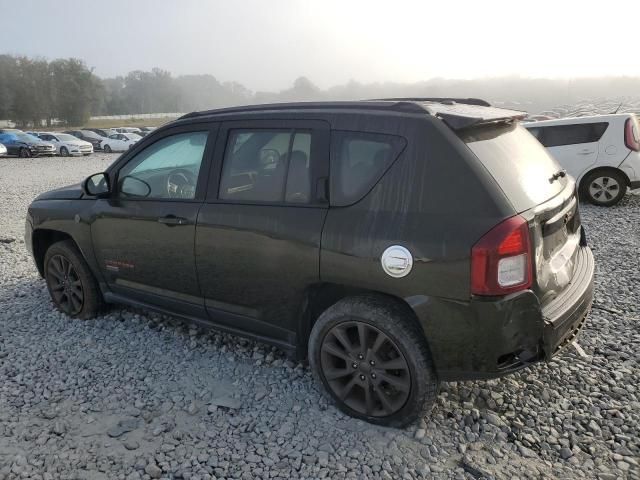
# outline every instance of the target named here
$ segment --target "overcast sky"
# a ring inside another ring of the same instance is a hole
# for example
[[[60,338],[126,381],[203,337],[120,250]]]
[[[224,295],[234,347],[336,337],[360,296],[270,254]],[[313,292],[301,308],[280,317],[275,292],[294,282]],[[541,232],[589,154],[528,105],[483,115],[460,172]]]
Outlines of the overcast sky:
[[[553,77],[571,77],[617,75],[640,75],[640,62],[638,58],[640,3],[635,0],[598,2],[570,0],[497,1],[493,0],[380,1],[368,0],[99,0],[0,0],[0,11],[7,15],[0,28],[0,52],[49,58],[80,57],[102,77],[126,74],[132,70],[159,67],[175,74],[210,73],[222,81],[236,80],[253,90],[278,90],[290,86],[295,78],[304,75],[323,88],[353,79],[362,82],[390,81],[409,82],[437,77],[464,78],[510,75]]]

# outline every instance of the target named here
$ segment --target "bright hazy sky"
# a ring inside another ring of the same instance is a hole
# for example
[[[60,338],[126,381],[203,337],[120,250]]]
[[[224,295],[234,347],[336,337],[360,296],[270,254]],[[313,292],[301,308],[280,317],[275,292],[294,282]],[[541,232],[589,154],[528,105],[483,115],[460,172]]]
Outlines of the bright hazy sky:
[[[0,11],[8,15],[0,29],[0,52],[50,58],[80,57],[102,77],[115,76],[136,69],[164,68],[175,74],[210,73],[222,81],[237,80],[252,90],[278,90],[290,86],[295,78],[304,75],[323,88],[353,79],[362,82],[390,81],[409,82],[437,77],[464,78],[510,75],[552,77],[639,75],[640,2],[636,0],[579,1],[575,0],[439,0],[435,1],[313,0],[0,0]]]

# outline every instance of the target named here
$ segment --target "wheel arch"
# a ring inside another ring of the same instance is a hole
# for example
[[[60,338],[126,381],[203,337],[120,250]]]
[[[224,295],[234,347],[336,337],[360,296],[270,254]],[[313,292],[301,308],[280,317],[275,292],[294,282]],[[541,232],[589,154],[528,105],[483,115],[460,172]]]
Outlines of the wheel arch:
[[[416,312],[405,299],[388,293],[341,284],[326,282],[313,285],[308,289],[303,310],[302,320],[299,324],[298,343],[296,350],[296,356],[300,359],[307,359],[308,345],[311,330],[321,314],[330,307],[343,299],[364,296],[372,296],[383,299],[398,306],[410,321],[424,333],[424,339],[429,349],[429,341],[425,329]]]
[[[70,234],[62,231],[49,229],[36,229],[32,234],[32,243],[33,255],[39,274],[44,278],[44,260],[46,252],[51,245],[60,241],[67,240],[71,240],[80,251],[81,251],[77,243]]]
[[[585,188],[583,183],[586,178],[593,173],[597,173],[601,172],[603,173],[613,171],[622,175],[624,178],[628,188],[630,185],[630,179],[626,172],[618,167],[612,166],[598,166],[600,167],[593,168],[586,171],[579,177],[578,182],[580,189]]]

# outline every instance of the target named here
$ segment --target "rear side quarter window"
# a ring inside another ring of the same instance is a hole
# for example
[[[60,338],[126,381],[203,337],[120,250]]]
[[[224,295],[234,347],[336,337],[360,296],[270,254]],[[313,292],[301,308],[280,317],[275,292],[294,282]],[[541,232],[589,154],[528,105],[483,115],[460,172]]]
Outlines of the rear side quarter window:
[[[606,122],[599,122],[597,123],[585,123],[569,125],[560,125],[544,127],[534,127],[528,130],[546,147],[553,147],[578,144],[598,142],[604,134],[607,129],[609,124]]]
[[[402,137],[382,134],[350,131],[333,131],[331,138],[331,162],[330,166],[331,184],[331,204],[335,206],[345,206],[355,203],[360,200],[370,191],[405,148],[406,140]]]

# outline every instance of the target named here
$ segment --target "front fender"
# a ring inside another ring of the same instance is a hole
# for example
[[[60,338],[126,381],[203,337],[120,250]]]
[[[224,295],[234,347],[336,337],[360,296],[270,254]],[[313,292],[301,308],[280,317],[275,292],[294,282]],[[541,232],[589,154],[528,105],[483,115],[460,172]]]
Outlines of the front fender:
[[[102,286],[104,281],[94,253],[91,235],[91,226],[89,221],[95,200],[61,200],[51,199],[35,201],[28,208],[26,229],[25,242],[37,263],[44,258],[44,254],[50,243],[60,238],[71,238],[77,246],[91,270]]]

